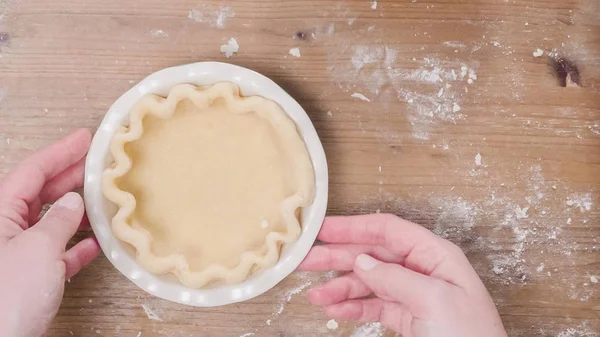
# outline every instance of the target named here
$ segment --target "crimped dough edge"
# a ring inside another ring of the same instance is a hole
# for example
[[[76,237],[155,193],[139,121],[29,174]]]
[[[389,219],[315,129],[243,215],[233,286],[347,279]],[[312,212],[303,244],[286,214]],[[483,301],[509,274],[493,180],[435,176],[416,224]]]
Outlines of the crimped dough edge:
[[[107,199],[117,205],[118,210],[111,223],[112,232],[120,240],[133,246],[137,252],[136,261],[147,270],[155,274],[173,273],[185,287],[201,288],[214,282],[223,282],[227,284],[239,284],[259,268],[270,268],[279,261],[281,245],[295,242],[301,234],[301,226],[296,215],[297,209],[311,205],[315,194],[315,185],[313,168],[306,147],[294,123],[283,111],[277,103],[259,96],[241,97],[237,85],[227,82],[221,82],[204,88],[188,84],[181,84],[173,87],[166,98],[155,95],[144,96],[130,111],[128,117],[129,127],[122,126],[117,129],[110,142],[110,152],[115,160],[102,172],[102,192]],[[133,227],[130,219],[136,207],[136,200],[134,195],[119,188],[116,184],[117,179],[124,176],[132,167],[132,162],[125,150],[125,144],[141,138],[143,131],[143,117],[149,113],[163,119],[170,118],[175,112],[177,104],[184,100],[189,100],[200,109],[208,108],[217,98],[223,98],[228,109],[236,114],[255,112],[272,123],[276,131],[286,145],[286,149],[291,153],[287,158],[292,161],[295,179],[298,183],[298,192],[283,200],[280,210],[286,229],[286,233],[270,232],[266,237],[265,244],[259,249],[242,253],[239,264],[234,269],[213,263],[201,271],[191,271],[186,258],[183,254],[177,253],[166,256],[158,256],[153,253],[151,247],[153,239],[150,233],[139,226]],[[267,251],[264,255],[259,253],[266,245]]]

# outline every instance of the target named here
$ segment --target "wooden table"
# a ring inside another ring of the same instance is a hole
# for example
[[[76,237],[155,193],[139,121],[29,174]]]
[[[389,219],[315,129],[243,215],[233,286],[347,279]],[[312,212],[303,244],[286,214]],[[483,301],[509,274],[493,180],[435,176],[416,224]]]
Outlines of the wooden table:
[[[303,105],[319,132],[327,153],[331,174],[329,214],[394,213],[424,225],[461,246],[491,291],[510,336],[598,336],[600,329],[600,214],[596,205],[600,197],[600,3],[596,0],[567,1],[485,0],[279,1],[105,0],[5,0],[0,2],[0,149],[3,173],[36,148],[49,144],[78,127],[96,128],[114,100],[144,76],[166,67],[198,61],[217,60],[245,66],[271,77]],[[193,308],[162,301],[138,289],[101,257],[67,284],[64,302],[48,336],[252,336],[388,336],[376,325],[341,323],[337,330],[327,330],[325,314],[307,303],[304,289],[327,280],[332,274],[296,273],[268,293],[246,303],[211,309]],[[239,52],[226,60],[219,47],[233,37],[240,44]],[[300,58],[288,54],[291,48],[299,48]],[[151,320],[144,307],[162,320]]]

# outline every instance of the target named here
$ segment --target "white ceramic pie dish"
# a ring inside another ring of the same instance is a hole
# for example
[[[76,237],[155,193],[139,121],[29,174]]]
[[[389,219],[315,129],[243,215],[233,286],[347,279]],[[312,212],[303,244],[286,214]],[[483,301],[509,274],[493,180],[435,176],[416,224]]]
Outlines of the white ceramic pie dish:
[[[105,255],[116,268],[140,288],[157,297],[187,305],[198,306],[219,306],[248,300],[269,290],[294,271],[305,257],[315,241],[322,224],[327,207],[328,189],[328,173],[325,153],[314,126],[301,106],[288,94],[272,80],[252,70],[229,64],[214,62],[200,62],[161,70],[147,77],[121,96],[110,108],[94,136],[86,161],[84,194],[87,214],[94,232]],[[171,88],[177,84],[188,83],[199,85],[210,85],[222,81],[227,81],[237,84],[244,96],[259,95],[278,103],[289,117],[294,121],[307,147],[315,171],[316,195],[313,205],[302,210],[302,233],[298,241],[283,248],[278,262],[275,266],[256,273],[240,284],[223,286],[207,289],[194,289],[183,286],[171,275],[157,276],[146,271],[135,262],[135,251],[114,237],[110,227],[111,220],[116,211],[116,206],[103,197],[100,183],[102,171],[112,160],[109,150],[109,143],[117,127],[124,123],[132,106],[145,95],[152,94],[166,96]]]

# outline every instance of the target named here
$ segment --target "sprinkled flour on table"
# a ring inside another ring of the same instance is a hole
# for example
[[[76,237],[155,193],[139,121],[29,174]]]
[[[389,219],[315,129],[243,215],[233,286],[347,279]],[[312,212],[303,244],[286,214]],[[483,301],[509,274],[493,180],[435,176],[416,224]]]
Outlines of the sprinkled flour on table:
[[[384,335],[385,329],[382,324],[377,322],[378,323],[371,323],[363,325],[359,327],[352,333],[351,337],[380,337]]]
[[[477,79],[476,69],[477,63],[473,61],[466,62],[441,60],[433,57],[427,57],[420,60],[413,58],[414,67],[408,68],[397,67],[398,51],[391,46],[355,45],[350,45],[338,53],[330,54],[329,67],[330,75],[339,88],[347,92],[354,92],[358,89],[363,89],[376,96],[382,95],[383,90],[396,96],[399,100],[407,103],[408,119],[412,127],[412,135],[414,139],[425,140],[430,138],[429,133],[439,123],[454,123],[466,117],[463,113],[462,100],[468,93],[467,86],[473,85]],[[382,112],[386,112],[384,104]],[[383,134],[386,130],[378,130]],[[350,57],[350,62],[345,61]]]
[[[141,304],[141,306],[149,319],[151,320],[158,321],[163,321],[161,317],[160,317],[148,306],[144,304]]]
[[[569,196],[566,201],[566,205],[569,207],[579,208],[580,212],[590,211],[592,204],[592,198],[590,193],[581,194],[577,193]]]
[[[286,304],[290,302],[293,296],[301,293],[305,289],[313,284],[313,280],[309,278],[308,274],[300,273],[302,280],[300,284],[293,288],[285,292],[282,297],[276,311],[271,315],[271,318],[266,321],[267,325],[270,325],[273,319],[280,315],[284,311]]]
[[[596,337],[599,335],[589,327],[589,323],[585,320],[583,323],[573,328],[569,328],[564,330],[559,333],[556,337]]]
[[[230,18],[235,17],[236,14],[234,10],[229,6],[222,4],[218,7],[212,5],[210,4],[204,3],[197,6],[193,9],[189,11],[188,18],[192,20],[197,22],[206,24],[212,27],[215,27],[221,29],[225,27],[226,20]]]

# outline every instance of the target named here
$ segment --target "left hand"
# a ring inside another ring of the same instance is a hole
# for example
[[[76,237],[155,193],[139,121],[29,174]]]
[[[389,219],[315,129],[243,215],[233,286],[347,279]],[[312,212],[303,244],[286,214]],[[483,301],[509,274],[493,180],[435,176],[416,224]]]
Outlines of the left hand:
[[[65,280],[73,276],[98,255],[100,247],[94,238],[85,238],[66,252],[66,245],[80,227],[84,213],[83,199],[76,193],[69,192],[83,185],[85,157],[91,141],[91,135],[88,130],[82,129],[75,132],[53,145],[39,151],[22,162],[0,181],[0,336],[39,337],[45,333],[58,310],[63,296]],[[54,203],[50,210],[40,219],[40,214],[44,204]]]

